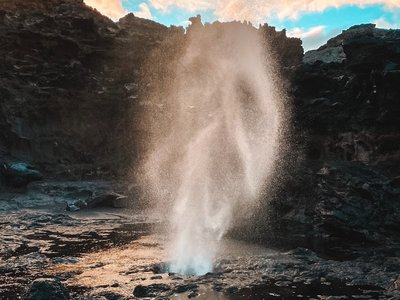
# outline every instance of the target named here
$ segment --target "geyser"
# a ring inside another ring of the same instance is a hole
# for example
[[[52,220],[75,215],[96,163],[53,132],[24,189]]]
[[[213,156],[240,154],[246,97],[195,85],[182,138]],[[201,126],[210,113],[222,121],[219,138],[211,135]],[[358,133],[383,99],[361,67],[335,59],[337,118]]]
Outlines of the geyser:
[[[159,206],[170,220],[170,252],[171,258],[170,271],[185,274],[201,275],[211,271],[220,240],[238,218],[238,214],[243,215],[256,207],[258,198],[274,171],[274,165],[278,157],[279,138],[282,116],[280,110],[280,94],[276,86],[276,78],[261,31],[247,24],[236,23],[204,25],[196,19],[186,32],[179,59],[168,78],[162,78],[168,90],[152,92],[148,102],[154,106],[158,105],[159,110],[151,110],[150,123],[151,142],[145,164],[146,187],[158,201]]]

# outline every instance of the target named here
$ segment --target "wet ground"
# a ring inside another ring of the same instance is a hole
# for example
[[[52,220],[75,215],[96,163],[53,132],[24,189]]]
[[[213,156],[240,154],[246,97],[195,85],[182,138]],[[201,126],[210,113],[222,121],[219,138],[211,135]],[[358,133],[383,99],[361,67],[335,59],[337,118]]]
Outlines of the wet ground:
[[[166,235],[153,233],[162,231],[163,224],[154,218],[131,211],[112,209],[103,209],[72,213],[59,213],[35,210],[24,210],[2,213],[0,220],[0,233],[2,240],[0,247],[0,299],[24,299],[32,281],[38,278],[59,278],[68,288],[72,299],[217,299],[235,300],[244,299],[400,299],[400,263],[399,252],[394,250],[389,255],[380,249],[366,249],[365,254],[351,260],[336,260],[319,255],[305,248],[296,248],[290,251],[267,248],[232,240],[224,240],[219,255],[216,260],[214,271],[203,276],[184,276],[167,272]]]

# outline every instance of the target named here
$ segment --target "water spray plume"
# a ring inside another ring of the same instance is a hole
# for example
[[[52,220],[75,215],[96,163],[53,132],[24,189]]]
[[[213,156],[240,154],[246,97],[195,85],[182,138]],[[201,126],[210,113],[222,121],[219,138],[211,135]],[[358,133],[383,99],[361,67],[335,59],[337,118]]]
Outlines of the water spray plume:
[[[255,208],[260,194],[273,173],[275,163],[278,157],[278,149],[281,120],[279,92],[275,85],[274,71],[260,31],[251,26],[238,23],[222,24],[218,23],[204,27],[201,23],[193,21],[185,36],[185,46],[175,67],[166,94],[153,93],[151,101],[155,104],[162,97],[166,104],[163,112],[171,122],[163,123],[155,116],[151,117],[152,143],[145,164],[146,186],[163,206],[170,222],[170,253],[171,257],[170,272],[200,275],[212,271],[214,259],[218,251],[218,243],[236,221],[236,212],[245,213]]]

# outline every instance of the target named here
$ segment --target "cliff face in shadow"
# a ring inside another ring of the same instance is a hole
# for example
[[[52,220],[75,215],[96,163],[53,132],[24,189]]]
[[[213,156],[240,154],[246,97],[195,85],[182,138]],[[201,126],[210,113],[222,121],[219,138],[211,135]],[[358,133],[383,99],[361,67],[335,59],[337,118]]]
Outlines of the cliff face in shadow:
[[[168,37],[172,40],[183,40],[185,29],[174,27],[169,28],[151,21],[128,15],[115,23],[85,5],[79,0],[45,0],[41,1],[14,1],[0,4],[0,37],[3,42],[0,50],[1,58],[0,71],[2,79],[0,83],[0,151],[2,160],[22,160],[35,165],[50,175],[70,176],[74,178],[119,175],[123,174],[140,155],[140,145],[137,141],[140,135],[145,135],[145,129],[139,125],[141,106],[145,105],[138,95],[148,87],[140,81],[143,74],[141,68],[145,58],[162,44],[164,50],[168,51],[177,46],[164,41]],[[297,57],[289,51],[283,51],[282,60],[289,61],[284,67],[288,69],[294,60],[300,61],[302,54],[299,40],[289,39],[266,26],[265,35],[282,44],[278,47],[297,51]],[[291,41],[296,46],[290,48]]]
[[[400,31],[379,29],[371,24],[352,27],[332,39],[318,49],[305,54],[302,65],[297,68],[292,83],[292,92],[294,119],[294,143],[302,149],[300,161],[290,172],[285,172],[281,179],[284,184],[279,186],[276,198],[270,200],[269,213],[265,214],[260,231],[265,232],[265,224],[270,224],[272,236],[276,233],[275,239],[289,244],[295,241],[314,248],[332,253],[337,253],[354,245],[384,245],[389,240],[399,240],[400,218],[399,168],[400,158],[400,101]],[[344,250],[344,257],[355,253]],[[299,160],[293,156],[290,160]]]
[[[386,239],[397,239],[400,226],[400,173],[400,117],[400,31],[377,29],[371,25],[355,26],[339,35],[317,50],[303,54],[300,40],[287,38],[284,31],[279,32],[265,24],[260,29],[271,46],[272,56],[276,59],[290,97],[293,114],[292,134],[289,149],[297,149],[294,155],[288,154],[287,160],[292,165],[277,178],[275,196],[264,199],[268,206],[258,218],[259,225],[254,232],[264,238],[303,243],[309,241],[323,247],[351,239],[358,242],[385,243]],[[142,81],[148,71],[162,77],[163,61],[153,70],[143,69],[144,63],[154,51],[162,51],[164,60],[170,59],[186,36],[183,28],[165,26],[129,15],[115,23],[86,6],[79,0],[41,0],[29,1],[17,0],[0,3],[0,147],[0,161],[4,163],[22,161],[32,164],[49,178],[112,178],[124,175],[135,162],[141,159],[141,144],[146,138],[146,129],[141,120],[142,106],[153,105],[140,97],[152,83]]]
[[[136,116],[130,114],[133,105],[137,100],[137,80],[140,64],[146,54],[162,40],[167,27],[128,15],[117,24],[84,5],[81,1],[67,0],[47,1],[14,1],[0,4],[0,34],[2,42],[0,71],[2,79],[0,83],[0,146],[2,159],[15,160],[23,160],[33,164],[49,174],[70,175],[74,177],[110,175],[120,172],[134,147],[131,118]]]
[[[400,30],[392,30],[376,29],[374,25],[361,25],[352,27],[330,41],[319,49],[307,53],[304,58],[304,63],[298,71],[295,80],[297,88],[295,95],[296,114],[303,130],[310,130],[314,142],[309,148],[308,154],[313,158],[328,159],[354,160],[374,164],[390,162],[390,167],[394,172],[399,166],[391,164],[399,161],[400,121],[398,117],[400,110],[400,104],[398,100],[400,93],[398,82],[400,78]]]

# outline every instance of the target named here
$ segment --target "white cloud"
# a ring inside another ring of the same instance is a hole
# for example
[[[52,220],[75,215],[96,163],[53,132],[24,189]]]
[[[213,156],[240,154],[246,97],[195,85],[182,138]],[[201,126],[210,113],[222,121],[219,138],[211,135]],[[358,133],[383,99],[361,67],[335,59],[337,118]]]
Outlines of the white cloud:
[[[152,19],[151,11],[149,5],[156,10],[166,12],[175,7],[191,12],[195,13],[208,10],[212,11],[218,19],[222,21],[237,20],[247,20],[256,25],[260,23],[264,23],[272,18],[285,19],[295,19],[306,13],[321,12],[328,8],[334,7],[338,8],[344,5],[356,5],[362,7],[375,4],[381,4],[392,11],[396,10],[400,10],[400,0],[150,0],[143,2],[139,5],[140,10],[132,13],[140,17]],[[127,12],[122,5],[121,0],[84,0],[86,4],[95,8],[105,15],[115,20],[125,15]],[[378,27],[386,27],[393,26],[396,24],[390,24],[382,18],[376,20]]]
[[[142,18],[150,19],[154,18],[153,17],[150,10],[148,5],[144,2],[139,5],[140,11],[134,12],[133,12],[135,16]]]
[[[124,9],[120,0],[84,0],[85,4],[92,7],[96,9],[101,13],[115,20],[120,18],[126,14],[127,13]]]
[[[296,37],[301,38],[303,42],[303,46],[305,50],[306,51],[317,48],[326,42],[327,38],[328,38],[325,26],[315,26],[317,27],[312,27],[308,29],[300,28],[299,27],[288,30],[287,31],[287,36],[292,37]]]
[[[379,28],[390,29],[394,29],[399,27],[399,25],[397,24],[391,23],[386,20],[382,17],[380,18],[372,21],[370,22],[377,25],[375,26]]]
[[[325,29],[325,26],[317,26],[306,30],[302,28],[297,27],[287,31],[288,36],[294,37],[307,38],[312,38],[322,36]]]
[[[128,13],[122,6],[121,0],[84,0],[85,4],[94,8],[104,15],[105,15],[114,20],[117,20],[122,17]],[[149,6],[143,1],[139,6],[140,11],[133,12],[135,16],[148,19],[152,19],[152,15]]]
[[[214,8],[213,1],[211,0],[148,0],[151,5],[151,6],[158,10],[161,10],[165,12],[168,12],[171,7],[176,7],[181,8],[190,12],[205,10]]]
[[[190,12],[198,11],[211,10],[221,21],[234,20],[247,20],[253,22],[254,24],[263,23],[269,18],[290,19],[296,19],[303,14],[309,12],[321,12],[328,8],[335,7],[340,7],[344,5],[356,5],[362,7],[375,4],[383,4],[388,9],[400,8],[400,0],[306,0],[216,0],[149,0],[152,7],[158,10],[167,11],[175,6]]]

